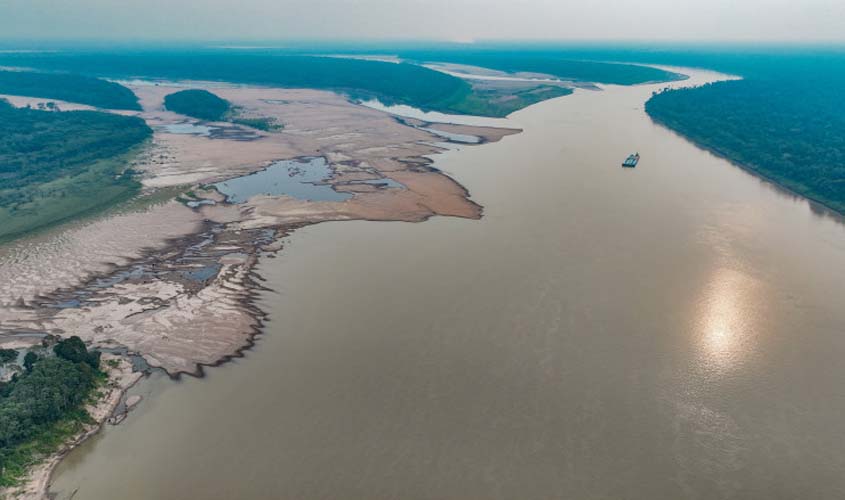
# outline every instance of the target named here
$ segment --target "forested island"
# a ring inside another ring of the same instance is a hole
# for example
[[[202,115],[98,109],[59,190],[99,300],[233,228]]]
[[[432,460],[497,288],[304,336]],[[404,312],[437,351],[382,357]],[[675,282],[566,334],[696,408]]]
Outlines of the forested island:
[[[102,108],[132,110],[141,110],[136,96],[127,88],[115,83],[95,78],[80,75],[55,73],[43,73],[27,71],[0,71],[0,94],[4,94],[44,98],[68,101]]]
[[[205,120],[214,121],[222,120],[231,109],[229,102],[205,90],[195,89],[190,89],[173,93],[166,96],[164,100],[165,107],[170,111]]]
[[[171,111],[203,120],[214,121],[226,121],[239,124],[266,131],[280,130],[284,127],[274,119],[269,117],[248,116],[244,114],[243,110],[214,94],[206,90],[198,89],[188,89],[165,96],[165,107]]]
[[[27,351],[20,371],[14,374],[9,382],[0,382],[0,487],[14,486],[31,465],[63,444],[66,439],[78,433],[90,418],[84,407],[94,394],[94,389],[106,379],[100,368],[100,353],[95,351],[89,352],[78,336],[59,340],[50,350],[47,346]]]
[[[845,214],[845,105],[841,96],[841,88],[824,81],[807,81],[791,78],[776,80],[752,77],[746,80],[720,82],[701,87],[660,92],[646,103],[646,111],[655,121],[677,131],[696,143],[800,194],[820,202]]]
[[[87,111],[58,112],[15,107],[0,99],[0,240],[70,218],[128,197],[139,187],[126,167],[129,153],[151,136],[152,132],[142,119],[101,112]]]

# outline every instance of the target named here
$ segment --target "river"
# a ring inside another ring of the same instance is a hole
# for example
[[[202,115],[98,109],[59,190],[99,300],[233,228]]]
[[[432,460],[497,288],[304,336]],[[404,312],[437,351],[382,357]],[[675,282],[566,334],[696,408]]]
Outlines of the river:
[[[421,224],[358,222],[326,223],[296,231],[276,259],[264,259],[259,268],[273,292],[262,293],[260,303],[271,320],[246,357],[175,382],[156,374],[135,389],[148,396],[121,426],[111,427],[70,454],[56,472],[53,492],[76,499],[523,499],[775,499],[845,498],[845,227],[841,220],[699,149],[648,119],[642,105],[657,85],[584,90],[530,107],[509,117],[525,131],[493,144],[458,148],[436,157],[436,166],[458,179],[486,209],[482,221],[436,218]],[[635,150],[643,157],[636,169],[622,169],[619,164]],[[715,78],[712,73],[694,71],[687,85]]]

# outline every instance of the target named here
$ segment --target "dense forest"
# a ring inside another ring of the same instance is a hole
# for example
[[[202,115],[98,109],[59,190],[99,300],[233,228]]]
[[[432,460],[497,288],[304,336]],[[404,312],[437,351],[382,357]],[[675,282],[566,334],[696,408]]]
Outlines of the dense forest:
[[[377,98],[386,104],[407,104],[423,109],[443,112],[504,116],[515,110],[543,99],[568,94],[566,90],[559,87],[542,87],[509,99],[501,99],[499,93],[479,92],[464,80],[414,64],[311,55],[294,55],[282,51],[258,50],[236,52],[204,49],[191,51],[99,52],[15,54],[0,54],[0,63],[112,77],[137,77],[222,81],[295,87],[321,88],[345,92],[356,98]],[[630,84],[677,79],[678,75],[654,68],[634,65],[571,60],[545,55],[525,57],[506,53],[428,52],[422,51],[407,54],[418,61],[437,61],[480,65],[505,71],[542,72],[573,80],[606,83]]]
[[[0,54],[0,63],[79,73],[98,76],[133,77],[204,80],[339,90],[362,97],[377,97],[388,103],[404,103],[427,109],[447,111],[450,105],[459,102],[472,92],[470,86],[463,80],[413,64],[400,64],[344,58],[288,55],[250,51],[240,52],[205,50],[197,50],[189,52],[169,51],[129,52]]]
[[[14,107],[0,99],[0,239],[5,238],[85,212],[131,194],[138,186],[125,169],[125,156],[134,148],[150,137],[152,132],[140,118],[90,111],[56,112]]]
[[[164,102],[166,108],[171,111],[203,120],[214,121],[226,121],[243,125],[265,131],[273,131],[280,130],[284,127],[272,117],[256,116],[251,116],[244,114],[243,109],[232,104],[209,91],[198,89],[189,89],[166,95]]]
[[[652,97],[645,109],[655,121],[679,132],[698,144],[798,193],[821,202],[838,211],[845,213],[845,101],[842,96],[845,80],[833,70],[820,66],[804,66],[802,73],[789,71],[789,66],[783,66],[781,73],[774,75],[752,70],[746,80],[720,82],[696,88],[662,92]]]
[[[185,115],[205,120],[214,121],[222,120],[231,109],[229,102],[205,90],[190,89],[173,93],[166,96],[164,100],[165,107],[171,111]]]
[[[104,376],[99,368],[100,360],[99,352],[89,352],[78,336],[59,341],[53,348],[52,353],[48,351],[39,355],[32,351],[28,351],[24,371],[15,374],[10,382],[0,384],[0,486],[12,486],[39,457],[54,450],[63,440],[79,431],[90,419],[83,407],[91,396],[92,391]]]
[[[71,74],[49,73],[42,73],[26,71],[0,71],[0,94],[35,97],[60,100],[83,104],[101,108],[135,110],[140,110],[138,99],[129,89],[118,84],[95,78]]]

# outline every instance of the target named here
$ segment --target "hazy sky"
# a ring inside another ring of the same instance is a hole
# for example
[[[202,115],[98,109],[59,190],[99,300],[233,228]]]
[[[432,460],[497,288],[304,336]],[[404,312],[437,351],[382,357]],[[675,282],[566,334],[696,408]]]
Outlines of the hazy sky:
[[[365,38],[372,39],[433,39],[455,41],[516,38],[531,39],[580,40],[588,39],[695,40],[845,41],[845,0],[411,0],[13,0],[0,0],[0,38],[45,38],[240,39]]]

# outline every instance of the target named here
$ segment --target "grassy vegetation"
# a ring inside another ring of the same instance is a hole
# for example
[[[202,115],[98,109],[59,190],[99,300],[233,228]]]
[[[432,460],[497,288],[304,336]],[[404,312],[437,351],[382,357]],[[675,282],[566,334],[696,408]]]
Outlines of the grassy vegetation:
[[[228,121],[264,131],[278,131],[284,128],[283,124],[278,123],[276,119],[272,117],[254,117],[241,115],[239,108],[233,108],[228,116],[227,121]]]
[[[571,94],[573,89],[552,85],[539,85],[521,89],[511,89],[504,91],[498,89],[478,87],[473,88],[471,92],[459,98],[454,103],[450,103],[445,107],[450,113],[476,115],[480,116],[505,117],[511,113],[541,101]]]
[[[44,73],[25,71],[0,71],[0,94],[45,98],[73,102],[103,108],[116,109],[137,110],[141,109],[137,98],[129,89],[118,84],[95,78],[70,74]]]
[[[196,89],[190,89],[173,93],[166,96],[164,100],[165,106],[168,110],[200,119],[212,121],[218,121],[223,119],[231,109],[229,102],[208,91]]]
[[[153,133],[141,119],[97,112],[80,111],[72,112],[54,112],[15,108],[4,101],[0,101],[0,239],[8,239],[20,234],[103,207],[131,196],[139,187],[126,167],[128,157]]]
[[[0,487],[15,486],[30,467],[54,451],[70,437],[81,431],[92,420],[83,408],[105,376],[99,369],[100,357],[98,352],[89,352],[77,336],[56,343],[51,356],[38,356],[31,352],[30,361],[21,375],[15,374],[10,382],[0,386]]]

